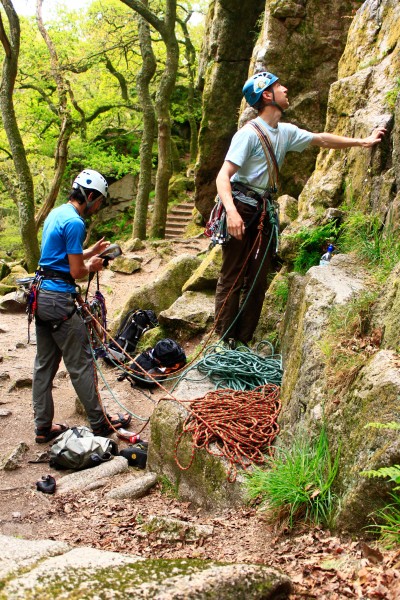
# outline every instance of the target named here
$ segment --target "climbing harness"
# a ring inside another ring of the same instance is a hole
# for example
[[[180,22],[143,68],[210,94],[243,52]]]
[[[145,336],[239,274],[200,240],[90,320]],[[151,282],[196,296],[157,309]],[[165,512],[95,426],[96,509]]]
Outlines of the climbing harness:
[[[202,398],[196,399],[189,404],[189,414],[183,425],[182,431],[177,437],[175,447],[175,461],[181,470],[188,470],[193,462],[196,449],[204,448],[209,454],[226,458],[229,463],[228,481],[233,483],[237,475],[237,467],[248,468],[250,464],[263,464],[265,460],[265,454],[273,455],[272,444],[279,432],[277,420],[280,410],[279,387],[274,385],[266,385],[247,392],[226,389],[209,392]],[[183,466],[178,457],[179,447],[185,435],[192,435],[192,450],[188,465]]]

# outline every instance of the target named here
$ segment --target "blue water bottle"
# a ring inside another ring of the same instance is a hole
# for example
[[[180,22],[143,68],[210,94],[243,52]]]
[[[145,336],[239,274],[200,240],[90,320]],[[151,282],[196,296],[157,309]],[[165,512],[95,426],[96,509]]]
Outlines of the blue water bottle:
[[[329,244],[329,245],[326,252],[323,254],[320,260],[320,266],[328,266],[330,262],[332,255],[333,249],[334,251],[334,246],[331,244]]]

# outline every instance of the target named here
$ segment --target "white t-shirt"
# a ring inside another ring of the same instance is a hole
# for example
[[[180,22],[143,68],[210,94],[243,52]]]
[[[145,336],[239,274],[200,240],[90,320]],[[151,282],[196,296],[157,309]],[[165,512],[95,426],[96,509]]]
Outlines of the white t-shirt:
[[[260,192],[264,192],[268,184],[268,167],[264,151],[256,131],[250,126],[245,125],[234,134],[231,144],[225,159],[240,167],[231,179],[232,182],[237,181],[249,186]],[[302,152],[312,141],[314,134],[289,123],[279,123],[276,129],[267,124],[260,116],[254,120],[265,130],[271,141],[279,167],[281,167],[287,152],[291,151]]]

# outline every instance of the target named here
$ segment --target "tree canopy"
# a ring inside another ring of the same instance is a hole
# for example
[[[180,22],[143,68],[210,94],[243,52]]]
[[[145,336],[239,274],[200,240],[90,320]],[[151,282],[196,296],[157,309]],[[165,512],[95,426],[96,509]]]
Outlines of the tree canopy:
[[[14,92],[10,98],[33,187],[28,204],[35,215],[37,231],[55,201],[63,201],[74,175],[86,166],[101,171],[112,182],[127,174],[140,175],[140,147],[144,129],[143,99],[138,92],[138,76],[144,63],[139,37],[140,14],[121,0],[94,0],[87,9],[71,11],[61,4],[54,18],[44,20],[41,11],[48,0],[37,0],[36,17],[26,17],[13,13],[20,29],[19,53],[15,65]],[[177,10],[172,26],[177,45],[178,61],[175,79],[171,83],[167,109],[172,113],[172,124],[192,123],[196,110],[193,99],[193,72],[201,38],[198,32],[202,25],[186,30],[192,8],[182,5]],[[149,100],[156,108],[164,72],[170,67],[170,57],[163,41],[165,1],[149,2],[149,11],[157,20],[148,23],[149,40],[155,59],[155,71],[149,82]],[[17,205],[24,194],[9,137],[5,126],[0,132],[0,184],[5,201],[10,210],[13,203]],[[3,78],[7,58],[4,44],[11,39],[13,29],[8,18],[13,0],[1,0],[3,31]],[[151,166],[157,167],[159,146],[154,139],[151,149]],[[25,248],[25,255],[32,250]],[[154,28],[155,23],[161,31]]]

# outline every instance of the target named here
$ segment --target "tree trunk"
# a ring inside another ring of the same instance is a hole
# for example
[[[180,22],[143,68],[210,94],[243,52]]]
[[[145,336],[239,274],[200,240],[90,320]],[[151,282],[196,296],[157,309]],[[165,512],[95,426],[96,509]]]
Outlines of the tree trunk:
[[[170,112],[169,108],[171,95],[175,85],[179,59],[179,45],[175,34],[176,14],[176,0],[166,0],[165,18],[161,19],[139,0],[120,0],[125,4],[137,12],[144,18],[159,32],[166,47],[166,66],[161,76],[155,104],[158,127],[158,164],[156,180],[154,209],[150,233],[151,237],[164,238],[168,201],[168,187],[171,174],[171,152],[170,143],[171,135]]]
[[[60,70],[58,56],[54,45],[43,23],[42,16],[42,6],[43,0],[37,0],[37,5],[36,16],[39,30],[47,46],[49,52],[51,64],[51,71],[56,83],[59,101],[58,110],[58,115],[61,122],[60,129],[55,156],[55,170],[53,180],[51,184],[49,192],[35,219],[36,227],[38,229],[54,206],[60,187],[62,179],[67,163],[69,142],[72,132],[72,120],[68,106],[68,92],[69,88],[68,84],[63,77]]]
[[[177,74],[179,59],[179,48],[175,33],[176,11],[176,0],[168,0],[165,18],[165,28],[161,33],[167,50],[166,67],[161,77],[160,86],[156,98],[156,109],[158,125],[158,165],[155,190],[155,200],[150,233],[151,237],[164,238],[168,204],[169,181],[172,173],[171,160],[171,143],[170,98],[174,88]]]
[[[179,20],[184,37],[185,53],[188,77],[187,102],[188,117],[190,129],[190,163],[194,163],[196,161],[198,146],[198,136],[197,125],[194,113],[194,98],[196,59],[196,52],[189,35],[187,24],[192,14],[190,11],[185,20]]]
[[[148,23],[141,15],[139,18],[139,38],[141,54],[143,62],[142,67],[137,77],[137,90],[138,96],[143,112],[143,133],[140,146],[140,170],[133,227],[133,236],[142,239],[146,239],[146,226],[148,209],[149,197],[152,185],[151,181],[152,173],[152,151],[156,128],[156,120],[155,113],[149,89],[149,84],[155,73],[156,69],[156,60],[152,49],[150,31]],[[144,4],[148,4],[147,0],[144,0]]]
[[[36,269],[40,255],[34,216],[35,212],[34,189],[32,177],[28,163],[22,138],[17,123],[13,102],[13,92],[17,73],[20,42],[20,28],[19,19],[10,0],[1,0],[8,19],[10,39],[8,38],[0,14],[0,39],[5,51],[0,88],[0,107],[3,124],[11,150],[19,186],[18,205],[21,238],[28,269],[31,273]]]

